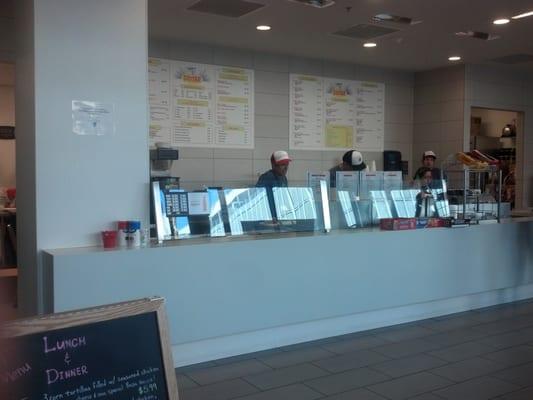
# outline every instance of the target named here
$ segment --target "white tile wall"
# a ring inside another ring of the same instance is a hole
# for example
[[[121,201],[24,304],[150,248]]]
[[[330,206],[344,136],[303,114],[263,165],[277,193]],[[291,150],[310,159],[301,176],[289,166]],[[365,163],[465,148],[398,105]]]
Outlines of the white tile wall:
[[[463,66],[456,66],[438,70],[415,73],[415,98],[413,151],[414,169],[421,165],[421,154],[427,150],[433,150],[437,155],[437,165],[441,164],[449,154],[455,153],[463,149],[465,97],[464,91],[465,85],[465,70]]]
[[[289,58],[283,55],[268,54],[264,53],[254,53],[254,67],[256,71],[286,72],[290,71],[289,70]]]
[[[185,42],[170,42],[151,40],[149,44],[149,56],[205,63],[253,68],[255,72],[255,150],[186,148],[180,149],[180,159],[174,166],[173,173],[180,177],[184,187],[191,189],[212,185],[219,186],[228,186],[235,185],[246,186],[255,184],[258,175],[270,169],[270,155],[274,150],[288,149],[289,111],[289,72],[327,76],[344,79],[355,79],[382,82],[386,83],[386,103],[385,150],[402,150],[403,158],[411,162],[413,129],[414,74],[406,72],[323,60],[295,57],[214,46],[193,44]],[[343,152],[303,151],[288,151],[295,162],[291,164],[289,175],[291,183],[305,183],[307,169],[327,170],[340,162]],[[367,161],[375,160],[378,168],[382,168],[382,153],[362,153]]]

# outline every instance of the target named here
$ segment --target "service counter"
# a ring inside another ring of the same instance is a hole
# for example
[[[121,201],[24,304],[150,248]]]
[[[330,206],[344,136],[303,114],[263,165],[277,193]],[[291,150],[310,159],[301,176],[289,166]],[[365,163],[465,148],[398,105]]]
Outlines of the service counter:
[[[378,232],[374,230],[334,231],[327,233],[299,233],[280,235],[261,235],[239,239],[219,238],[174,241],[170,244],[143,248],[105,251],[100,247],[48,250],[44,252],[44,288],[46,310],[56,312],[157,295],[165,297],[175,365],[180,366],[285,345],[410,321],[533,297],[533,221],[527,219],[522,221],[452,229],[440,228],[395,232]]]

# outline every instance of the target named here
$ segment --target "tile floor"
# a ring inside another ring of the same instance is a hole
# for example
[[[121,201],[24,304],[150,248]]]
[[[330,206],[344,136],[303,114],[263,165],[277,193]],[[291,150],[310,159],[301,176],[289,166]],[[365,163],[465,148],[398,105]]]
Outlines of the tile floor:
[[[306,400],[319,399],[342,400],[400,400],[404,399],[431,400],[477,400],[488,399],[511,400],[533,400],[533,299],[368,331],[351,334],[208,362],[176,369],[181,400]]]

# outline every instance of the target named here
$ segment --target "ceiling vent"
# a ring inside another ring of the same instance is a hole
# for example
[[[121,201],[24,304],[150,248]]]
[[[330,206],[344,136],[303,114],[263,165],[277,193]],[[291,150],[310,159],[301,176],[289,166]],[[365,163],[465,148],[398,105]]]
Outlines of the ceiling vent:
[[[533,54],[511,54],[513,55],[509,55],[492,59],[490,61],[498,63],[507,64],[511,65],[516,64],[529,63],[533,62]]]
[[[461,37],[466,37],[483,40],[488,41],[495,40],[500,38],[500,36],[494,35],[492,35],[488,33],[476,31],[468,31],[464,32],[456,32],[455,35]]]
[[[360,40],[367,40],[376,38],[393,33],[397,32],[400,30],[386,27],[367,24],[359,24],[346,29],[335,32],[334,34]]]
[[[264,4],[260,4],[243,0],[226,0],[222,1],[218,0],[201,0],[186,9],[188,10],[228,17],[237,18],[257,10],[265,6]]]
[[[311,6],[317,8],[325,8],[333,5],[336,2],[333,0],[289,0],[289,1],[306,5]]]
[[[378,23],[392,23],[402,25],[413,25],[423,22],[421,21],[416,21],[409,17],[405,17],[394,15],[387,14],[383,13],[384,14],[378,14],[373,17],[372,16],[372,21]]]

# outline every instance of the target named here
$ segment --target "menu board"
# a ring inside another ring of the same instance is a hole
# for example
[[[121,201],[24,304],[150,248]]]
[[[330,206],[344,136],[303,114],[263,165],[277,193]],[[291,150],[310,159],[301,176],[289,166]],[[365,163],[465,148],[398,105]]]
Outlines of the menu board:
[[[252,70],[234,67],[226,67],[154,58],[148,60],[149,84],[150,128],[150,145],[160,142],[169,146],[186,147],[238,148],[249,149],[254,148],[254,95],[254,75]]]
[[[381,83],[366,82],[327,78],[307,75],[290,74],[290,107],[289,130],[290,148],[300,150],[345,150],[355,148],[361,151],[382,151],[384,147],[384,125],[385,85]]]
[[[142,400],[177,399],[177,388],[168,341],[164,315],[162,311],[163,299],[148,299],[140,301],[125,303],[67,313],[55,314],[11,323],[2,328],[2,341],[0,349],[0,398],[8,400],[33,399],[60,399],[65,400],[88,399],[117,399]]]

